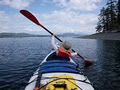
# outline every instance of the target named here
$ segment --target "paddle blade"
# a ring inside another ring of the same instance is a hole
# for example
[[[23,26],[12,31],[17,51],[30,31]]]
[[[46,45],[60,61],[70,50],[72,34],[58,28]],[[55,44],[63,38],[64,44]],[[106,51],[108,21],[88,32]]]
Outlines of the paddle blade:
[[[30,20],[36,24],[40,26],[42,26],[33,14],[26,10],[20,10],[20,13]]]
[[[85,67],[89,67],[89,66],[93,65],[94,62],[87,59],[84,59],[85,65]]]

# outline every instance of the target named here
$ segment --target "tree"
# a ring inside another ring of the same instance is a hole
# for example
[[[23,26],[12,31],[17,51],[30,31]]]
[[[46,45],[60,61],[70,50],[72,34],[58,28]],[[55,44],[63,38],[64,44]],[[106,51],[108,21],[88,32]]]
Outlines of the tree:
[[[104,18],[105,22],[104,20],[105,24],[104,22],[105,26],[104,24],[105,28],[104,26],[105,30],[104,32],[109,32],[110,28],[110,20],[111,22],[110,18],[110,14],[109,16],[110,12],[109,8],[106,8],[104,12],[104,16],[105,20]]]
[[[103,7],[100,12],[99,16],[98,20],[99,18],[99,21],[96,28],[97,30],[95,31],[100,32],[104,32],[105,30],[105,25],[104,27],[105,23],[105,19],[104,16],[105,8]]]
[[[116,27],[116,22],[117,24],[116,19],[116,15],[117,17],[116,12],[116,8],[115,10],[116,4],[116,0],[108,0],[107,5],[106,3],[107,7],[107,8],[109,12],[108,14],[110,22],[109,20],[109,27],[108,25],[109,29],[109,32],[115,31],[114,30]]]
[[[118,7],[117,8],[116,1],[117,0],[108,0],[106,6],[108,7],[104,8],[104,7],[100,10],[99,19],[98,17],[99,20],[96,28],[97,30],[95,31],[100,32],[116,32],[117,28],[118,27],[116,26],[120,26],[120,24],[119,25],[117,23],[119,22],[120,23],[120,4],[120,0],[119,1]],[[119,6],[119,11],[118,9],[119,12],[119,16],[117,13],[117,9]],[[119,20],[116,19],[119,17]]]
[[[118,28],[118,32],[120,32],[120,0],[118,0],[117,6],[117,10],[118,14],[117,12],[117,18]]]

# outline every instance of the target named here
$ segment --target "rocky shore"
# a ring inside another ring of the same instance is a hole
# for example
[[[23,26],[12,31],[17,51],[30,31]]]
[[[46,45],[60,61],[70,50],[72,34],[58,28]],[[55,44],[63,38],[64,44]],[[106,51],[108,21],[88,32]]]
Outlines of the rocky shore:
[[[80,37],[77,38],[91,39],[96,39],[109,40],[120,40],[120,32],[118,33],[98,33],[86,36]]]

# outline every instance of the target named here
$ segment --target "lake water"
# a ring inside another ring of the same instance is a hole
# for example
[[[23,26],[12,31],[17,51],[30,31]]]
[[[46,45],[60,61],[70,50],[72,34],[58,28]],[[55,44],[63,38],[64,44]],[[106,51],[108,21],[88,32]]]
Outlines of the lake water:
[[[28,38],[0,38],[0,90],[23,90],[25,87],[28,81],[32,75],[34,71],[35,71],[39,64],[51,50],[52,49],[50,39],[52,38],[46,37],[38,37],[30,38],[32,37]],[[82,39],[66,37],[65,38],[61,38],[62,40],[66,40],[71,42],[73,47],[76,51],[80,53],[80,55],[81,55],[94,61],[94,65],[87,69],[85,69],[85,72],[91,82],[93,83],[96,90],[120,90],[120,41],[110,41],[102,40],[86,39]],[[77,56],[74,57],[74,58],[80,65],[80,67],[83,67],[83,63],[81,59]]]

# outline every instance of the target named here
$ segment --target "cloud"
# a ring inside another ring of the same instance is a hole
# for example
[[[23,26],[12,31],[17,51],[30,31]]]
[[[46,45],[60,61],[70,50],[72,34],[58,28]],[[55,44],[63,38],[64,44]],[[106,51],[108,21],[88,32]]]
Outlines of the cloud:
[[[40,15],[38,16],[42,17],[42,21],[44,21],[43,23],[49,27],[52,28],[50,29],[57,33],[70,32],[74,32],[78,33],[80,32],[91,33],[95,33],[96,30],[95,29],[96,24],[98,20],[98,15],[93,13],[87,12],[88,11],[93,11],[99,8],[96,4],[101,2],[101,0],[52,0],[58,7],[62,7],[61,10],[54,11],[48,14],[44,14],[40,16]],[[82,12],[82,13],[80,12],[81,10]],[[86,12],[88,13],[85,13]]]
[[[65,0],[52,0],[57,6],[62,7],[61,9],[57,10],[50,11],[49,13],[40,13],[42,14],[36,13],[34,14],[38,19],[41,23],[42,24],[50,30],[55,33],[66,33],[68,32],[79,33],[81,32],[91,34],[91,33],[95,33],[95,27],[98,20],[98,15],[97,15],[92,12],[87,12],[86,14],[86,11],[91,11],[97,9],[96,3],[100,2],[101,0]],[[34,33],[47,34],[47,32],[41,28],[37,26],[28,20],[23,16],[19,14],[20,15],[17,15],[18,13],[15,15],[10,15],[10,16],[6,14],[7,12],[0,11],[0,33],[2,30],[8,32],[19,32]],[[24,8],[28,6],[29,6],[30,2],[35,1],[33,0],[28,0],[30,1],[24,0],[2,0],[4,1],[0,1],[0,5],[8,5],[14,8],[19,9]],[[44,4],[47,3],[47,5],[48,5],[50,1],[48,0],[44,0]],[[13,22],[14,19],[14,24]],[[82,10],[82,14],[81,12]],[[33,11],[32,13],[34,13]]]
[[[66,7],[68,3],[67,2],[66,0],[53,0],[53,2],[56,2],[58,6],[61,6]]]
[[[95,26],[97,22],[98,18],[97,20],[98,16],[95,14],[81,14],[71,11],[54,11],[54,12],[47,14],[45,14],[39,15],[44,24],[45,25],[46,25],[52,29],[50,30],[52,30],[57,33],[64,32],[86,32],[88,31],[86,30],[90,30],[88,32],[90,33],[96,32],[95,31]]]
[[[5,21],[7,21],[9,18],[5,13],[4,11],[0,11],[0,22]]]
[[[38,19],[41,23],[42,24],[50,30],[55,33],[65,33],[69,32],[78,33],[82,32],[85,33],[94,33],[95,31],[95,27],[97,20],[98,16],[95,14],[80,14],[73,11],[66,11],[63,10],[59,11],[54,11],[50,13],[44,14],[37,14],[39,13],[34,14]],[[6,17],[5,20],[1,21],[0,19],[0,30],[4,30],[0,32],[19,32],[34,33],[47,34],[47,32],[46,32],[39,27],[34,24],[23,16],[19,14],[19,15],[7,16],[5,13],[5,12],[0,11],[0,17],[1,19],[4,15]],[[14,19],[14,23],[12,22]],[[3,26],[3,22],[5,22],[4,24]]]
[[[50,14],[44,14],[42,15],[44,19],[47,19],[44,21],[51,21],[51,23],[66,24],[72,24],[76,25],[77,23],[77,25],[82,24],[80,25],[89,24],[94,24],[95,23],[97,19],[97,15],[95,14],[81,14],[71,11],[55,11]]]
[[[8,22],[10,19],[8,15],[3,11],[0,11],[0,32],[5,31],[10,29],[8,25],[9,23]]]
[[[40,29],[42,28],[38,27],[28,20],[23,16],[21,14],[17,14],[10,16],[12,15],[7,15],[4,11],[0,11],[0,33],[5,32],[11,32],[18,33],[23,32],[27,33],[36,34],[40,33],[41,34],[42,33],[43,35],[44,31],[45,30],[41,30],[40,32]]]
[[[13,8],[18,9],[22,9],[29,6],[29,4],[33,1],[35,0],[1,0],[0,3],[0,5],[7,5]]]
[[[101,2],[101,0],[68,0],[70,1],[66,0],[53,0],[53,2],[54,2],[58,5],[56,6],[65,7],[68,9],[76,10],[87,11],[91,11],[96,9],[99,7],[95,4]]]

